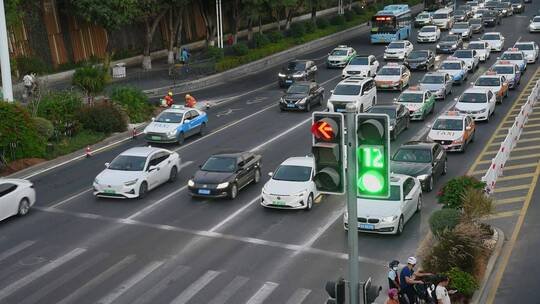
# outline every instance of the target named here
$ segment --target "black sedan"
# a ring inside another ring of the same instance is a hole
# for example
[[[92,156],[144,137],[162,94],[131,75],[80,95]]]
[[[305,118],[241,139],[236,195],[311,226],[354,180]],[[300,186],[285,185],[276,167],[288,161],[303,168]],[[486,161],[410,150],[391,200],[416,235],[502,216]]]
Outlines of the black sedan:
[[[413,50],[407,57],[404,62],[404,65],[411,70],[428,70],[435,67],[435,54],[430,50]]]
[[[324,88],[320,86],[315,82],[301,81],[303,82],[297,82],[290,86],[283,97],[279,100],[279,106],[281,110],[303,110],[308,112],[311,110],[311,106],[316,105],[322,105],[323,101],[324,92]]]
[[[440,144],[428,141],[411,141],[400,146],[393,156],[391,162],[390,168],[391,172],[413,176],[418,178],[424,191],[429,192],[433,190],[435,181],[439,176],[447,174],[447,156],[445,151]]]
[[[372,107],[369,111],[369,113],[374,113],[387,114],[390,119],[389,123],[390,127],[390,136],[391,140],[395,140],[399,134],[408,128],[410,123],[410,114],[407,108],[402,104],[387,104],[385,105],[376,105]]]
[[[211,197],[215,198],[222,197],[227,197],[232,200],[237,197],[238,191],[251,183],[258,183],[261,178],[261,156],[250,152],[236,152],[232,153],[225,153],[213,155],[206,161],[188,182],[189,193],[193,196],[200,197]]]
[[[463,39],[462,41],[461,35],[457,35],[453,34],[455,35],[448,35],[442,38],[439,42],[436,47],[436,52],[439,53],[446,53],[450,54],[457,50],[458,49],[462,48],[463,44]]]
[[[523,0],[511,0],[511,5],[514,13],[523,13],[525,9],[525,6]]]
[[[488,26],[492,27],[498,25],[500,25],[501,21],[501,16],[495,11],[491,11],[491,10],[483,14],[482,18],[484,23],[484,26]]]
[[[314,61],[310,60],[295,60],[287,63],[278,74],[278,83],[280,87],[287,87],[291,85],[297,81],[315,80],[317,71],[317,67]]]
[[[480,33],[484,31],[483,19],[481,18],[474,18],[469,20],[473,33]]]

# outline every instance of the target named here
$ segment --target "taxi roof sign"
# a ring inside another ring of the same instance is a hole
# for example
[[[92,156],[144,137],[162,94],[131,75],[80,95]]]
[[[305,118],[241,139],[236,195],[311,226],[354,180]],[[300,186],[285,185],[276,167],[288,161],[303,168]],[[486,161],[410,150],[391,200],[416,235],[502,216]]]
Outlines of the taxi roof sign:
[[[171,106],[171,109],[185,109],[185,106],[184,105],[174,104]]]
[[[510,48],[507,50],[512,51],[519,51],[519,49],[517,48]]]
[[[486,72],[485,75],[487,75],[491,76],[496,75],[496,72],[492,70],[490,70]]]
[[[408,90],[413,91],[419,91],[422,89],[418,86],[412,86],[408,88],[410,89]]]
[[[446,111],[445,114],[447,116],[459,116],[459,112],[454,110],[449,110],[451,111]]]
[[[507,60],[500,60],[499,59],[498,64],[511,64],[511,62]]]

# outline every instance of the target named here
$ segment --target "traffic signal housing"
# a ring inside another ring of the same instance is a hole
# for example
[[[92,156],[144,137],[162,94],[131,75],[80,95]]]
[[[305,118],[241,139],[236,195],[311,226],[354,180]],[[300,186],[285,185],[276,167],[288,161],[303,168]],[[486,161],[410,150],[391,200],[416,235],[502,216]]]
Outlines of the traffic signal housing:
[[[390,167],[389,169],[390,156],[389,116],[385,114],[367,114],[364,113],[356,115],[356,123],[357,145],[356,149],[357,165],[357,173],[356,177],[357,189],[357,196],[365,198],[388,198],[390,195]]]
[[[327,292],[329,296],[329,298],[326,302],[326,304],[344,304],[345,302],[345,281],[344,279],[340,277],[337,281],[327,281],[326,284],[325,289]]]
[[[311,128],[312,138],[312,151],[315,162],[315,170],[314,181],[319,192],[327,194],[345,194],[345,183],[344,128],[344,117],[342,113],[314,112],[312,118],[312,124]]]
[[[365,304],[373,304],[381,292],[382,288],[381,286],[376,286],[372,285],[372,280],[370,276],[367,281],[364,283],[362,283],[362,303]]]

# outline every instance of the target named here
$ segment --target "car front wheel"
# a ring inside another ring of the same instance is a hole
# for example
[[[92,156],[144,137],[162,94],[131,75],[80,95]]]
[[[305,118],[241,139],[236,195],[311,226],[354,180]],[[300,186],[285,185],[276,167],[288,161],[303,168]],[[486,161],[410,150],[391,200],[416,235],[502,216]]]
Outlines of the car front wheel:
[[[400,217],[396,231],[395,235],[401,235],[404,229],[404,221],[403,216],[400,216]]]
[[[256,169],[254,175],[253,181],[256,185],[257,184],[259,183],[261,178],[261,174],[260,169]]]
[[[146,195],[148,190],[148,186],[146,182],[142,182],[139,188],[138,198],[141,199],[145,197]]]
[[[20,202],[19,204],[18,213],[19,216],[23,216],[27,214],[29,212],[30,206],[29,200],[27,198],[23,198]]]
[[[308,211],[312,209],[313,203],[313,194],[310,193],[307,200],[305,210]]]
[[[420,195],[418,199],[416,210],[416,212],[420,212],[422,208],[422,196]]]
[[[176,167],[177,166],[173,166],[170,171],[169,177],[168,181],[172,183],[173,182],[176,180],[178,171]]]
[[[236,198],[238,194],[238,188],[236,184],[237,183],[233,183],[229,191],[229,199],[231,199],[231,200]]]

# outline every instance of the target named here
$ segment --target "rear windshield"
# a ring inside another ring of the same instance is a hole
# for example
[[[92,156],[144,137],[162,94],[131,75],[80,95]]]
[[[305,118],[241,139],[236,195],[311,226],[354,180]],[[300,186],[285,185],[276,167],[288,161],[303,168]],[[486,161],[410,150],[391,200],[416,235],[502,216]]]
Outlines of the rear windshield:
[[[339,84],[341,85],[337,85],[335,89],[333,94],[338,95],[357,95],[360,93],[361,87],[362,86],[355,85]]]
[[[422,103],[423,101],[423,93],[404,93],[399,96],[399,102],[414,103]]]
[[[386,68],[382,68],[379,72],[378,75],[399,76],[401,73],[401,72],[399,68],[392,68],[384,67]]]
[[[349,64],[352,65],[368,65],[368,58],[366,57],[354,57]]]
[[[499,40],[500,38],[500,36],[496,34],[485,34],[487,35],[483,35],[481,39],[484,40]]]
[[[479,77],[475,83],[476,86],[499,86],[500,84],[500,79],[497,77]]]
[[[501,59],[506,60],[521,60],[523,59],[523,55],[520,53],[504,53],[501,57]]]
[[[446,13],[438,13],[433,15],[433,19],[444,19],[448,18],[448,14]]]
[[[444,62],[440,67],[440,69],[445,70],[461,70],[461,66],[460,63],[454,62]]]
[[[459,50],[459,51],[454,52],[453,57],[462,58],[472,58],[473,56],[472,51],[463,50]]]
[[[532,44],[515,44],[517,45],[513,46],[519,50],[534,50],[534,48]]]
[[[444,76],[440,75],[425,75],[420,82],[420,83],[429,84],[437,84],[444,83]]]
[[[486,103],[487,101],[487,97],[485,93],[464,93],[459,100],[459,102],[470,103]]]
[[[514,72],[514,70],[512,66],[496,66],[492,69],[498,74],[513,74]]]
[[[405,44],[401,42],[393,42],[388,45],[389,50],[390,49],[401,49],[405,48]]]

